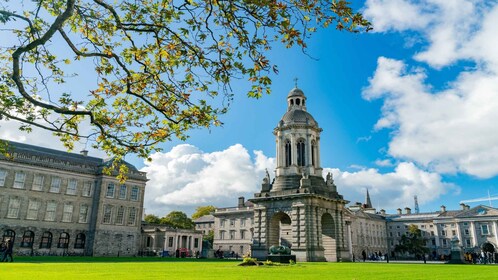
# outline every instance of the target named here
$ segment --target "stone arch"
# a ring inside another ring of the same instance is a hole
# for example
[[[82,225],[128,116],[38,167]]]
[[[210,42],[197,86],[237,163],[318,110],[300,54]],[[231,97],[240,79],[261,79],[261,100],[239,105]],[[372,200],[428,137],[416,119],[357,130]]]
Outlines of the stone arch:
[[[324,256],[326,261],[333,262],[337,262],[337,251],[335,230],[335,223],[330,213],[324,213],[321,218],[321,231],[322,229],[321,236],[322,244],[324,251]]]
[[[290,247],[292,246],[292,228],[291,223],[292,225],[291,219],[289,215],[283,212],[279,212],[274,214],[271,219],[269,224],[268,247],[269,248],[272,246],[281,246],[279,245]]]
[[[496,252],[496,246],[492,243],[488,241],[485,242],[481,244],[481,248],[483,251],[492,253]]]

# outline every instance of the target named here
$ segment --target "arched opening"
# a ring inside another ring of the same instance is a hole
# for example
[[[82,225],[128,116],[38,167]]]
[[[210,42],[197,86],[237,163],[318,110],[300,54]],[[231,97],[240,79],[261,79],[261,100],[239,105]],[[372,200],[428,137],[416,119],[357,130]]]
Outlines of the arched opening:
[[[68,233],[64,232],[60,234],[57,246],[58,248],[62,248],[66,249],[68,248],[69,240],[70,237]]]
[[[336,262],[337,260],[336,240],[335,238],[334,221],[332,217],[328,212],[322,215],[321,223],[322,233],[322,245],[324,249],[324,256],[326,261],[331,262]]]
[[[299,107],[300,103],[300,99],[296,99],[296,105],[298,105]]]
[[[289,140],[286,140],[285,143],[285,166],[287,167],[291,165],[292,164],[291,157],[291,144]]]
[[[270,226],[268,238],[268,248],[272,246],[286,246],[290,248],[292,245],[292,239],[291,241],[292,233],[291,220],[289,216],[282,212],[278,212],[271,218],[270,222]]]
[[[27,248],[32,248],[33,246],[34,236],[34,232],[29,230],[24,232],[21,242],[20,247]]]
[[[75,243],[74,246],[75,249],[83,249],[85,246],[86,237],[85,234],[81,233],[79,233],[76,237]]]
[[[293,99],[290,99],[290,105],[293,106],[294,104],[294,103]]]
[[[481,245],[482,252],[483,250],[486,253],[495,253],[496,249],[494,245],[491,243],[487,241],[485,242]]]
[[[14,233],[16,232],[10,229],[8,229],[4,231],[2,238],[2,242],[9,240],[12,240],[14,243],[16,233]]]
[[[50,232],[44,232],[42,235],[40,242],[40,244],[39,248],[47,248],[47,249],[51,248],[52,240],[52,233]]]
[[[316,158],[316,142],[313,140],[311,143],[311,155],[312,157],[311,162],[312,160],[311,164],[316,167],[317,167]]]
[[[305,143],[304,139],[299,139],[297,145],[297,162],[298,166],[305,166],[306,162],[305,157]]]

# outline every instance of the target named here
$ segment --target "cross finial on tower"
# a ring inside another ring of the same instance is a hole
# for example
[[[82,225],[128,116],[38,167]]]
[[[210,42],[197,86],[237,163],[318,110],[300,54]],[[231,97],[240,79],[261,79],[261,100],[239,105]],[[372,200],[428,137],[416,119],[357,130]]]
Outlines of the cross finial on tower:
[[[298,83],[298,78],[296,77],[293,79],[295,83],[295,87],[296,89],[298,85],[297,81]]]

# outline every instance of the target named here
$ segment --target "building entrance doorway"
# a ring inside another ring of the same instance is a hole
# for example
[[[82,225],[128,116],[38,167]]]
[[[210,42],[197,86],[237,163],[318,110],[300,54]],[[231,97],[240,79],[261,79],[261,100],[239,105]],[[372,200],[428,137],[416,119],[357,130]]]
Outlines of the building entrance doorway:
[[[291,241],[292,233],[291,220],[289,216],[283,212],[279,212],[272,216],[270,223],[269,236],[269,247],[274,246],[286,246],[291,248],[292,244],[292,239]]]
[[[322,245],[324,249],[324,256],[326,261],[331,262],[337,262],[336,243],[334,225],[334,221],[332,217],[328,212],[322,215],[321,223],[322,233]]]

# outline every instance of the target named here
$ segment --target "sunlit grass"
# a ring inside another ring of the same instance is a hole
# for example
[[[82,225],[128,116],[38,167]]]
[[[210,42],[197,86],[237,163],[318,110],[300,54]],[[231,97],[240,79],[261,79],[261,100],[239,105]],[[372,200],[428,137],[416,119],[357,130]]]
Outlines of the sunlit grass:
[[[36,280],[47,279],[88,279],[92,280],[101,279],[228,279],[293,279],[384,279],[498,279],[498,265],[457,265],[435,264],[365,263],[298,263],[294,265],[250,267],[240,267],[236,261],[182,259],[166,258],[97,258],[75,257],[17,257],[14,263],[0,263],[0,279],[32,279]]]

